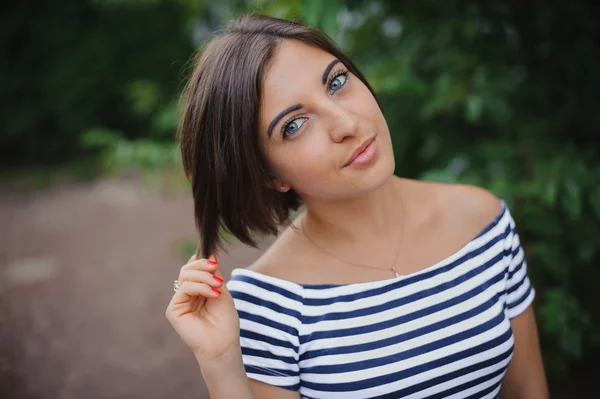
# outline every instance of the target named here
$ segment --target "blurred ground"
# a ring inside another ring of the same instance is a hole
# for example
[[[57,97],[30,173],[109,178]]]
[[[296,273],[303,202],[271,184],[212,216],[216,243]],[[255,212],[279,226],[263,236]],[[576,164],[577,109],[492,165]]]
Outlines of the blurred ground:
[[[181,243],[195,237],[192,213],[192,200],[188,194],[162,195],[146,190],[138,179],[99,180],[85,185],[64,185],[50,189],[25,193],[0,193],[0,398],[78,399],[125,398],[208,398],[197,364],[164,317],[164,312],[172,294],[172,283],[183,263]],[[218,258],[227,277],[232,268],[245,266],[258,256],[260,251],[237,245],[229,253]]]

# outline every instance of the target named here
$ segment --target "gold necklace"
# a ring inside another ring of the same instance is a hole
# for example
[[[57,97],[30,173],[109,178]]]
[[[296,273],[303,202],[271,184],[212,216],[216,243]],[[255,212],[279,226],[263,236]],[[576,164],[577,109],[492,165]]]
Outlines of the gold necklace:
[[[301,223],[301,227],[303,234],[311,244],[324,253],[343,262],[354,266],[382,270],[382,268],[373,266],[360,264],[348,261],[339,257],[317,245],[310,237],[307,232],[305,227],[304,218],[302,218]],[[404,230],[404,223],[401,229],[401,233],[398,247],[396,251],[392,265],[389,268],[397,279],[402,276],[396,271],[395,267],[400,251],[403,240]],[[404,217],[404,206],[401,195],[400,198],[400,202],[402,210],[402,214]]]

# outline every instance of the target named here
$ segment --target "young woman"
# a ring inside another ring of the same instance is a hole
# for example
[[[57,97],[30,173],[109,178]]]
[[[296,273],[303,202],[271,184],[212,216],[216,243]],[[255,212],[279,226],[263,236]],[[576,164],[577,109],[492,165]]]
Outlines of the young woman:
[[[182,268],[165,315],[195,355],[212,399],[383,398],[548,398],[532,305],[534,296],[514,222],[504,202],[482,189],[466,186],[427,183],[395,177],[391,137],[378,100],[362,74],[322,33],[297,23],[259,16],[238,18],[225,33],[212,39],[200,54],[185,92],[180,129],[181,148],[185,170],[192,183],[197,225],[203,236],[197,254]],[[274,244],[249,268],[235,270],[225,286],[214,254],[220,246],[220,233],[225,229],[246,244],[255,245],[254,234],[276,234],[282,230]],[[290,222],[290,213],[303,205],[301,212]]]

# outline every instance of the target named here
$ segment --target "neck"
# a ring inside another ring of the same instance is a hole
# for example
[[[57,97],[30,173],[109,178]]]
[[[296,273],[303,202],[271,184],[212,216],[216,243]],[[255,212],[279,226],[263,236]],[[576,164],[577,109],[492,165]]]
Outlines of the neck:
[[[401,199],[402,194],[398,189],[398,178],[392,176],[383,186],[368,195],[347,199],[329,201],[311,199],[305,200],[306,206],[306,212],[303,218],[302,224],[308,234],[321,242],[325,242],[329,245],[336,245],[339,241],[350,244],[359,243],[365,245],[382,240],[389,241],[390,237],[395,237],[399,228],[397,214],[402,212]]]

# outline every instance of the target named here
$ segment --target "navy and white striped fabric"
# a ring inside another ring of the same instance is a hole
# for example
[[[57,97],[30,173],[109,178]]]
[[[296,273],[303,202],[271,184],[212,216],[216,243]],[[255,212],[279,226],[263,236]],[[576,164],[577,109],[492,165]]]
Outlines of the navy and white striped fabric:
[[[265,383],[299,392],[302,398],[497,398],[501,382],[513,353],[514,341],[510,320],[524,311],[532,302],[535,294],[527,275],[527,267],[514,222],[505,204],[502,200],[502,209],[498,216],[475,238],[455,254],[421,271],[406,276],[381,281],[343,285],[302,285],[243,269],[235,269],[228,284],[240,317],[243,360],[248,377]]]

